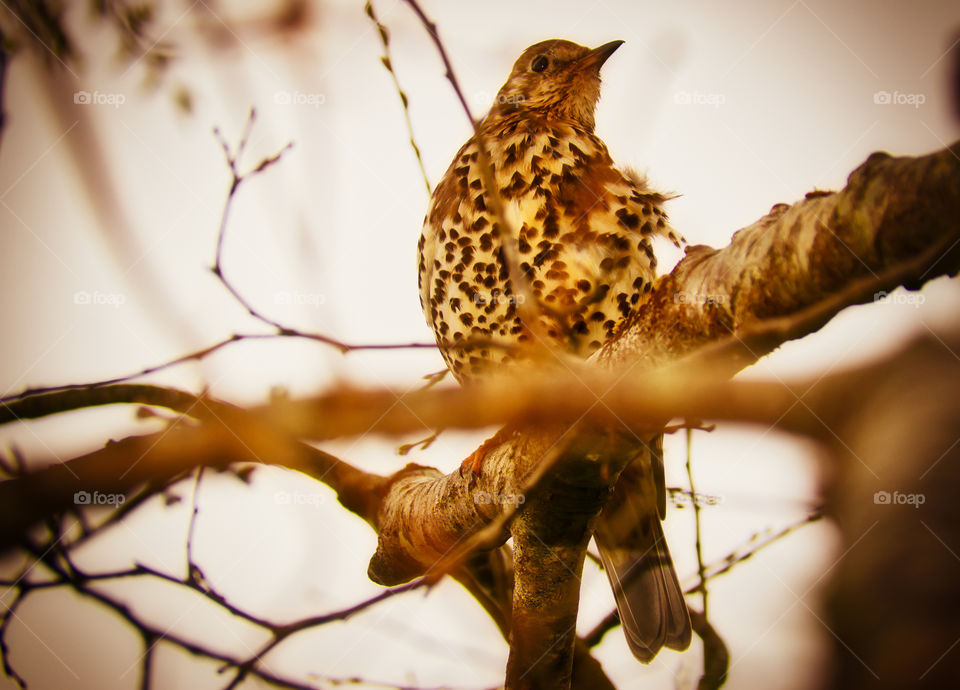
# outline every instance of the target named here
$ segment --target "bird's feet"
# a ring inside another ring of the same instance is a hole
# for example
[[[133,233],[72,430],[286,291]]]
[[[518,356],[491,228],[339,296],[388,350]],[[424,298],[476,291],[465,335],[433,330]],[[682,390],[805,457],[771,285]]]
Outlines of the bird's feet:
[[[487,439],[469,456],[461,463],[461,473],[468,468],[469,468],[473,477],[479,477],[482,473],[482,466],[487,453],[492,449],[500,445],[504,442],[511,436],[511,432],[504,428],[500,428],[495,435]]]

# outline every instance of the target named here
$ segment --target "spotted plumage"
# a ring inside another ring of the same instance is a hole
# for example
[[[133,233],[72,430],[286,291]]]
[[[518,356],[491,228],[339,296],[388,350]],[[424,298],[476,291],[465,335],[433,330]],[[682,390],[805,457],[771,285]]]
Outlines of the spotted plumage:
[[[605,145],[594,133],[594,111],[600,88],[599,68],[622,42],[613,42],[592,50],[567,41],[553,40],[532,45],[517,60],[493,107],[478,127],[478,133],[462,147],[434,191],[418,245],[421,304],[448,365],[459,381],[468,382],[510,369],[501,365],[514,360],[532,361],[538,344],[564,356],[585,358],[615,335],[620,325],[638,310],[656,277],[656,262],[651,239],[660,234],[680,244],[661,207],[668,197],[650,189],[640,175],[615,167]],[[638,443],[635,458],[619,476],[612,498],[597,519],[595,535],[602,561],[608,574],[629,647],[637,658],[648,663],[662,647],[686,649],[692,636],[689,618],[660,524],[665,504],[660,437],[647,444]],[[498,441],[496,436],[471,458],[477,472],[486,446]],[[485,175],[483,150],[487,150],[491,171]],[[493,190],[484,183],[492,177]]]
[[[534,45],[521,55],[488,116],[479,124],[479,132],[462,147],[433,193],[418,247],[421,303],[451,369],[460,381],[476,378],[495,365],[523,354],[517,347],[535,337],[517,305],[525,293],[514,289],[502,244],[509,242],[514,249],[521,277],[536,302],[534,332],[545,335],[556,349],[585,358],[612,337],[619,325],[635,311],[654,280],[656,265],[651,239],[656,234],[678,241],[661,206],[667,197],[650,189],[639,175],[616,168],[604,144],[594,133],[593,107],[599,92],[599,66],[620,43],[609,44],[595,52],[566,41],[548,41]],[[497,218],[483,182],[478,139],[486,145],[504,217]],[[535,71],[533,63],[543,56],[548,61],[542,72]],[[582,91],[583,98],[570,98]]]

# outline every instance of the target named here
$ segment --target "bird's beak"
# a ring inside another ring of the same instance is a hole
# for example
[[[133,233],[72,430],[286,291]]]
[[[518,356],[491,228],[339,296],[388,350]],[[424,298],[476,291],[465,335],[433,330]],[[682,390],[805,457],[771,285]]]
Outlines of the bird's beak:
[[[607,59],[625,42],[622,40],[615,40],[602,45],[593,49],[577,61],[579,66],[584,69],[592,68],[598,72]]]

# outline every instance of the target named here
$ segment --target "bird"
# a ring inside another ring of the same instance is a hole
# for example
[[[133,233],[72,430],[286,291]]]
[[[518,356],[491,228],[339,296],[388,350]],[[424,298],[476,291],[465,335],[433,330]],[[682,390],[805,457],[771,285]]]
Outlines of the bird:
[[[595,131],[595,110],[600,94],[600,69],[624,41],[612,41],[591,49],[567,40],[553,39],[536,43],[522,52],[486,114],[433,190],[417,247],[420,303],[448,368],[464,386],[554,358],[586,359],[609,341],[640,307],[657,277],[652,238],[661,235],[680,247],[683,240],[669,224],[663,205],[671,196],[651,189],[645,177],[628,168],[618,168]],[[612,588],[628,646],[637,659],[648,664],[663,647],[685,650],[691,639],[690,619],[660,523],[666,510],[661,436],[637,445],[637,458],[620,474],[611,498],[598,518],[594,538]]]

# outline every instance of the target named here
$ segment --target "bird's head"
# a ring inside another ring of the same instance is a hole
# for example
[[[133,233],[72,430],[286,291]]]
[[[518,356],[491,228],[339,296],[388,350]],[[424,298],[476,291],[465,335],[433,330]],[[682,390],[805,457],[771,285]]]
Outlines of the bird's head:
[[[518,111],[522,111],[574,121],[592,132],[594,126],[594,112],[600,93],[600,67],[624,41],[613,41],[592,49],[564,40],[554,39],[535,44],[526,49],[516,62],[506,82],[501,89],[487,119],[492,120]]]

